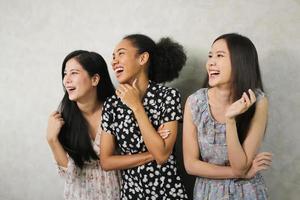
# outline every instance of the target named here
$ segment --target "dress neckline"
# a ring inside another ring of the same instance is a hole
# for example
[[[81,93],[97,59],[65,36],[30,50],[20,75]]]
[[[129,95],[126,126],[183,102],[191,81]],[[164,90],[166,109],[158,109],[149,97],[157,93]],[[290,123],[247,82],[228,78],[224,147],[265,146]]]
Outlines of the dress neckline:
[[[224,125],[227,123],[223,123],[216,120],[213,116],[211,112],[211,109],[209,104],[208,89],[210,88],[205,88],[205,94],[206,102],[208,113],[209,118],[215,123],[217,124]]]

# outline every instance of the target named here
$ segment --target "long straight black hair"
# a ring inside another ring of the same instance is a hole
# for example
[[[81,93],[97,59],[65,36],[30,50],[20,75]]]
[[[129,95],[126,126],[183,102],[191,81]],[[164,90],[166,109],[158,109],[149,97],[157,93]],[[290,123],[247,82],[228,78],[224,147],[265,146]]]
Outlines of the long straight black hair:
[[[165,38],[161,38],[157,44],[149,37],[145,35],[141,34],[132,34],[122,38],[132,42],[133,46],[137,48],[139,55],[145,52],[149,52],[149,62],[148,73],[149,79],[158,83],[162,83],[171,81],[178,77],[181,70],[185,64],[187,58],[183,46],[178,43],[167,37]]]
[[[98,156],[94,150],[92,146],[90,135],[88,129],[88,125],[86,120],[83,116],[76,103],[76,102],[70,100],[67,93],[64,87],[65,94],[60,104],[59,109],[65,122],[65,123],[61,130],[58,138],[63,147],[68,154],[74,161],[76,165],[81,168],[83,167],[85,161],[98,160]],[[62,80],[64,79],[66,63],[71,59],[75,59],[88,73],[90,77],[96,74],[100,75],[100,80],[97,86],[97,97],[99,101],[103,103],[106,99],[108,97],[114,94],[114,87],[110,78],[105,60],[98,53],[81,50],[76,50],[67,55],[63,61],[61,74],[62,76]]]
[[[230,57],[232,69],[232,84],[231,93],[233,102],[237,100],[242,96],[243,92],[246,92],[248,95],[248,88],[254,91],[261,90],[263,93],[263,85],[260,71],[257,51],[254,45],[249,38],[235,33],[231,33],[222,35],[215,39],[214,43],[217,41],[222,39],[226,41],[228,49],[230,53]],[[254,115],[256,107],[256,104],[254,104],[244,113],[240,115],[236,118],[237,128],[239,139],[242,144],[246,138],[250,125],[252,119]],[[204,87],[209,87],[208,82],[208,76],[204,83]]]

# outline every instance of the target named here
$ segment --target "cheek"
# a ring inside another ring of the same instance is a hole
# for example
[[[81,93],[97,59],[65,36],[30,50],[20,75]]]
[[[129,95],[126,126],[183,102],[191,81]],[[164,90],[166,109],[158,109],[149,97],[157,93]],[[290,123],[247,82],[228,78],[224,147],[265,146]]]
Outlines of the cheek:
[[[208,72],[209,66],[208,62],[206,62],[205,67],[206,72]]]

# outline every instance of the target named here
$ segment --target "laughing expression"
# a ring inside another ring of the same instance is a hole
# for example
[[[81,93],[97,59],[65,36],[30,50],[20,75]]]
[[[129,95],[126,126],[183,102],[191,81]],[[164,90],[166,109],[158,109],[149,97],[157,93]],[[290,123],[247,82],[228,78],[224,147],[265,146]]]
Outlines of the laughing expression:
[[[206,65],[209,80],[209,84],[211,87],[220,86],[226,86],[226,87],[231,85],[231,79],[232,81],[231,74],[231,66],[230,53],[228,49],[226,41],[223,39],[219,39],[221,40],[218,40],[212,45],[211,50],[208,55],[208,59]]]
[[[113,53],[112,66],[113,69],[115,73],[117,79],[119,83],[132,83],[135,78],[142,72],[142,68],[139,64],[139,56],[137,53],[137,48],[136,48],[132,45],[131,41],[124,39],[117,45]]]
[[[81,65],[76,59],[73,58],[67,61],[64,73],[63,84],[68,94],[71,101],[78,101],[88,96],[89,92],[93,89],[92,80],[88,73]]]

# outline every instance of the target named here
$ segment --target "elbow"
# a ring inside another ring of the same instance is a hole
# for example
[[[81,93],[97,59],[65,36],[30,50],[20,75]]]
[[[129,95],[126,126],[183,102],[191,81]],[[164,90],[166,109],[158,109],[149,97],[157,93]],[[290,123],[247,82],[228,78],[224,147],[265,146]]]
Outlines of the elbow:
[[[194,161],[193,163],[194,160],[187,156],[186,157],[184,153],[183,160],[183,162],[186,173],[190,175],[194,175],[193,165]]]
[[[158,165],[162,165],[166,163],[168,161],[169,155],[160,155],[162,156],[157,156],[159,157],[155,158],[155,160]]]
[[[184,161],[185,172],[186,170],[187,174],[191,175],[194,175],[193,171],[194,172],[192,165],[193,164],[186,161]]]
[[[185,165],[185,169],[188,175],[194,175],[193,172],[193,171],[190,167],[186,166]]]
[[[100,165],[102,169],[102,170],[106,171],[110,171],[113,170],[109,164],[106,159],[100,159]]]
[[[167,159],[157,159],[155,160],[158,165],[162,165],[166,163],[167,161]]]

